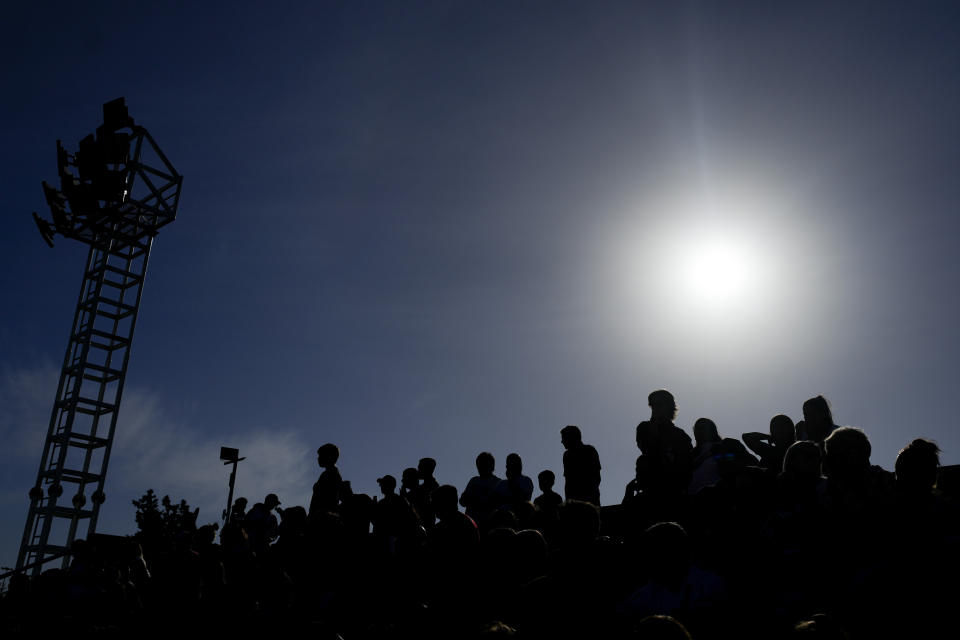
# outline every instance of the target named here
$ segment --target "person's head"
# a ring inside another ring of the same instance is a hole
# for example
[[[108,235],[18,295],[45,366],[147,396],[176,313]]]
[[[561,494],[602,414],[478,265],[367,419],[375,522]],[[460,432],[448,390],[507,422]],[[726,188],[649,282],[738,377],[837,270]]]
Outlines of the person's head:
[[[550,470],[544,470],[539,473],[537,477],[538,479],[538,485],[541,491],[545,493],[551,490],[555,482],[555,474]]]
[[[396,488],[397,482],[395,477],[389,474],[377,479],[377,482],[384,496],[390,495],[394,493]]]
[[[218,523],[204,525],[198,528],[194,535],[194,539],[195,543],[206,546],[214,544],[219,527]]]
[[[495,459],[491,452],[481,452],[476,459],[476,467],[479,475],[484,477],[493,475],[495,467]]]
[[[432,458],[427,457],[419,459],[417,470],[420,478],[425,479],[432,477],[436,467],[436,460]]]
[[[697,446],[701,446],[722,441],[716,426],[713,420],[706,418],[698,418],[694,424],[693,431]]]
[[[265,497],[264,501],[264,505],[268,511],[273,509],[280,505],[281,503],[277,495],[272,492]]]
[[[809,399],[803,403],[803,408],[804,422],[808,437],[815,442],[821,442],[832,432],[834,423],[831,409],[828,402],[824,396],[820,395]]]
[[[418,486],[419,480],[419,474],[417,469],[410,467],[403,470],[401,478],[401,485],[403,489],[410,490]]]
[[[567,425],[560,432],[562,445],[567,449],[582,444],[582,435],[579,427],[572,425]]]
[[[717,463],[717,470],[720,477],[728,482],[735,482],[737,476],[742,472],[745,467],[755,461],[741,441],[735,438],[724,438],[714,450],[714,458]]]
[[[648,528],[643,535],[643,546],[647,552],[647,565],[652,579],[662,584],[673,585],[683,580],[687,575],[691,560],[691,546],[688,534],[682,526],[675,522],[659,522]]]
[[[871,446],[868,438],[864,431],[855,427],[840,427],[832,432],[824,442],[825,451],[824,466],[828,477],[836,479],[845,479],[862,477],[869,471],[870,463]]]
[[[677,410],[677,406],[673,396],[668,390],[660,389],[650,393],[648,397],[648,405],[651,410],[651,421],[658,422],[671,422],[676,418]]]
[[[339,458],[340,453],[338,447],[331,443],[327,443],[318,448],[317,453],[317,457],[318,465],[325,468],[335,466]]]
[[[937,445],[931,441],[919,438],[914,440],[900,451],[895,463],[896,482],[898,489],[912,494],[929,493],[936,483],[940,465],[939,455],[940,451]]]
[[[438,518],[442,520],[450,516],[458,511],[457,503],[458,499],[458,493],[456,487],[448,484],[440,486],[430,494],[430,502],[433,509]]]
[[[510,453],[506,459],[506,470],[505,474],[507,478],[514,478],[519,477],[522,473],[522,460],[518,453]]]
[[[561,508],[559,514],[561,534],[566,543],[575,547],[581,547],[592,543],[598,538],[600,531],[600,512],[596,506],[588,502],[576,500],[567,500]]]
[[[770,421],[769,429],[772,442],[776,447],[786,449],[795,441],[795,426],[791,418],[782,414],[774,416]]]
[[[241,511],[245,510],[248,504],[248,500],[244,497],[240,497],[235,500],[233,507],[236,510]]]
[[[517,560],[522,564],[521,574],[528,579],[543,575],[544,568],[548,554],[548,546],[542,533],[536,529],[525,529],[517,532],[514,542]]]
[[[811,441],[797,441],[788,448],[785,454],[783,464],[783,473],[791,479],[802,483],[814,485],[819,481],[821,473],[821,452],[819,447]]]

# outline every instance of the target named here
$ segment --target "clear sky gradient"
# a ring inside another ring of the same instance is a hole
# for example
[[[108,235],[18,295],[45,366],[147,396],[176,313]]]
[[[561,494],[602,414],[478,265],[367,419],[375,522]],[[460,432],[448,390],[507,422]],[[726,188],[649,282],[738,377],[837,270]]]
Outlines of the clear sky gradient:
[[[275,491],[285,506],[308,503],[317,445],[338,443],[343,476],[358,490],[376,494],[376,478],[435,456],[438,480],[464,488],[478,451],[491,450],[501,476],[507,453],[520,453],[528,475],[561,467],[560,427],[578,423],[603,462],[602,501],[618,502],[635,461],[634,426],[648,415],[646,393],[666,387],[678,398],[680,427],[711,416],[724,436],[765,429],[778,412],[799,420],[804,399],[822,393],[831,401],[837,423],[863,427],[873,443],[873,462],[891,469],[898,450],[916,436],[938,441],[944,464],[960,462],[956,418],[960,171],[960,18],[953,2],[868,3],[695,2],[565,2],[19,3],[5,7],[0,25],[0,122],[5,228],[0,237],[0,508],[0,567],[14,563],[78,291],[86,247],[61,238],[48,250],[29,214],[46,211],[40,181],[56,178],[55,139],[72,148],[99,123],[102,103],[121,95],[185,177],[179,216],[154,242],[99,530],[123,534],[135,531],[131,501],[149,488],[201,507],[200,522],[216,521],[226,499],[227,471],[217,459],[221,444],[241,448],[238,494],[256,501]]]

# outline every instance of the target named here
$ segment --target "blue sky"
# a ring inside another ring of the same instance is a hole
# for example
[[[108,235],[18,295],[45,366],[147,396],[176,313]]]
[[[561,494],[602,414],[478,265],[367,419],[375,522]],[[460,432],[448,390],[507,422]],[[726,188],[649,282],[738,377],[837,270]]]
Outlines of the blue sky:
[[[375,478],[435,456],[438,480],[464,487],[477,452],[491,450],[501,472],[507,452],[520,452],[528,473],[561,468],[560,427],[577,423],[602,456],[604,502],[618,502],[637,456],[632,428],[648,415],[646,394],[662,386],[675,392],[681,427],[711,416],[725,436],[764,428],[777,412],[799,419],[802,401],[821,392],[831,400],[838,423],[863,427],[874,445],[874,462],[891,469],[898,449],[917,436],[935,438],[947,463],[960,463],[953,402],[958,357],[956,285],[960,85],[957,11],[948,3],[804,3],[791,8],[748,2],[700,3],[330,2],[230,4],[47,3],[6,8],[0,29],[5,233],[0,236],[0,438],[1,566],[14,563],[79,285],[86,247],[60,239],[50,251],[37,234],[29,212],[45,210],[40,180],[55,178],[55,139],[72,147],[99,123],[101,103],[121,95],[185,177],[179,217],[154,242],[99,529],[124,534],[135,529],[130,501],[150,487],[201,507],[201,521],[214,521],[225,500],[227,473],[216,458],[222,444],[242,449],[238,491],[254,500],[276,491],[285,505],[306,504],[315,474],[315,448],[328,440],[342,446],[341,471],[357,490],[376,493]]]

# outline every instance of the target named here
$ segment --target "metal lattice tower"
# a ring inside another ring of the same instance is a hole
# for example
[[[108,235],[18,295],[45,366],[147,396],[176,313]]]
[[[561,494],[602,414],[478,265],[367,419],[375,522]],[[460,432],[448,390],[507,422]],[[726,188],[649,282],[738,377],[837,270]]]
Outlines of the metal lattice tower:
[[[104,124],[80,142],[78,151],[71,155],[57,142],[60,190],[42,183],[54,222],[50,223],[33,214],[44,240],[51,246],[55,233],[90,245],[75,314],[35,485],[30,492],[30,505],[16,568],[31,568],[36,575],[44,562],[62,556],[65,567],[70,546],[79,533],[82,538],[95,532],[100,507],[105,499],[104,486],[151,245],[157,230],[175,219],[182,180],[145,128],[135,124],[128,114],[122,97],[104,105]]]

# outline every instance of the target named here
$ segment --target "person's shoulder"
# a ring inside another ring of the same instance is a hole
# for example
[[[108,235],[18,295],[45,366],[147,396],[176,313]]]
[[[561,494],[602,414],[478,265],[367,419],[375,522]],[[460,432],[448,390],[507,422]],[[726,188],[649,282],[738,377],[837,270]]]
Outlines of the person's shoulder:
[[[692,444],[692,440],[689,434],[682,428],[672,423],[671,423],[667,430],[671,437],[683,442]]]

